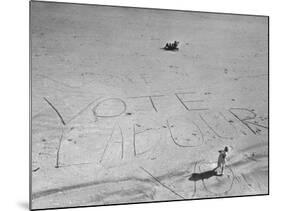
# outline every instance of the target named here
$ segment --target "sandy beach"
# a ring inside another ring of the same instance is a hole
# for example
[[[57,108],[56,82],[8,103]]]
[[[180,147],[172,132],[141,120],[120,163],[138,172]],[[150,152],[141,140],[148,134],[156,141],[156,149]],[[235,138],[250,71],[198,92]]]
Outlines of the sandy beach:
[[[268,21],[266,17],[144,9],[71,4],[31,2],[31,25],[32,135],[32,209],[145,202],[177,200],[263,194],[268,194]],[[230,148],[224,176],[213,175],[211,170],[217,166],[218,151],[226,146]],[[179,51],[166,51],[162,49],[167,42],[174,42],[179,41]]]

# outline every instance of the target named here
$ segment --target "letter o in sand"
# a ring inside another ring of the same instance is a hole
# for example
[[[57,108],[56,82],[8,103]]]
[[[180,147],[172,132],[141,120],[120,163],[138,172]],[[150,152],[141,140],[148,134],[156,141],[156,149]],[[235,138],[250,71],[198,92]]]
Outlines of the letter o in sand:
[[[122,99],[116,98],[108,98],[99,102],[92,110],[95,117],[105,118],[116,117],[117,117],[123,114],[126,110],[126,104]]]
[[[231,168],[232,167],[226,166],[224,170],[224,175],[213,176],[209,178],[207,178],[203,180],[202,181],[204,187],[207,192],[217,195],[223,195],[228,193],[232,189],[234,181],[234,173]],[[215,168],[217,164],[215,163],[217,162],[202,162],[198,164],[198,170],[200,174],[211,170]],[[217,170],[220,171],[220,169]]]
[[[174,116],[170,118],[169,118],[166,123],[169,131],[169,135],[174,144],[180,147],[196,147],[201,146],[204,142],[204,136],[199,126],[193,121],[184,116]]]

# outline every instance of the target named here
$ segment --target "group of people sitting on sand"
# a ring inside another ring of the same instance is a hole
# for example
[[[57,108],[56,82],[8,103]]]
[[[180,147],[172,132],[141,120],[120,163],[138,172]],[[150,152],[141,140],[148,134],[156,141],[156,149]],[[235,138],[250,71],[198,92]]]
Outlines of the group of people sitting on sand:
[[[166,43],[165,47],[163,48],[166,50],[178,50],[178,48],[179,42],[177,41],[172,42],[174,43]]]

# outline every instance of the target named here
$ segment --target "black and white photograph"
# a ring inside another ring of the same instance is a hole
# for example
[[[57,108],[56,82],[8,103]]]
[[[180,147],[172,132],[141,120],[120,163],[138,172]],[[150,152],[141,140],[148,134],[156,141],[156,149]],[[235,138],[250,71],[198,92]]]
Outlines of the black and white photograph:
[[[30,14],[30,134],[30,209],[70,208],[77,207],[160,202],[261,195],[269,195],[269,17],[265,15],[253,15],[115,6],[89,4],[31,1],[29,6]]]

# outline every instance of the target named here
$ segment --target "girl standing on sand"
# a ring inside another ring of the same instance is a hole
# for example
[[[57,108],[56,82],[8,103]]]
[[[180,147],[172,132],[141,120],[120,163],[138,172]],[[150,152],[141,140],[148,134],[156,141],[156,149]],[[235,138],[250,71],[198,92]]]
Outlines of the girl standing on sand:
[[[219,150],[219,154],[217,166],[214,170],[215,171],[219,168],[221,168],[221,175],[225,174],[224,173],[224,170],[226,161],[226,157],[228,152],[229,151],[227,146],[223,149],[225,150]]]

